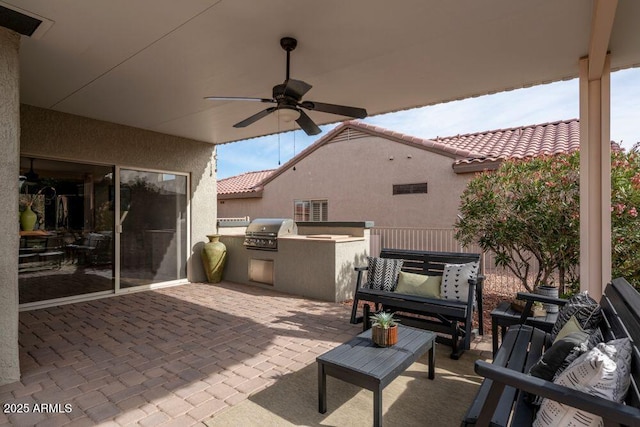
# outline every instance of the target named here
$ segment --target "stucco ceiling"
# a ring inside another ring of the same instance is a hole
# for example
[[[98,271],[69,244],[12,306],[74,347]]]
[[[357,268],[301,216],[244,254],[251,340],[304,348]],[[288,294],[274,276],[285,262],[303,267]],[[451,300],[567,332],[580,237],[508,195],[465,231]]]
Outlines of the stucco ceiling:
[[[21,99],[23,103],[203,141],[222,143],[278,132],[275,114],[241,130],[231,125],[267,107],[265,103],[209,101],[202,98],[209,95],[228,96],[271,97],[271,88],[285,79],[285,54],[278,44],[281,36],[297,37],[299,46],[292,54],[291,77],[314,85],[304,99],[364,107],[372,115],[542,83],[578,77],[578,60],[589,52],[593,1],[435,0],[180,0],[2,0],[54,22],[40,38],[23,38],[21,49]],[[609,45],[612,69],[640,65],[640,1],[620,0]],[[310,111],[309,115],[319,124],[335,122],[344,118]]]

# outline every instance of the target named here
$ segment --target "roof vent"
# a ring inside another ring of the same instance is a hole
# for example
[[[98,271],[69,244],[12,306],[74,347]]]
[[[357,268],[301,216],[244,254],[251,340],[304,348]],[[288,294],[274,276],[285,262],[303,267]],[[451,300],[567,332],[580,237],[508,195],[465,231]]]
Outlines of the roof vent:
[[[53,21],[47,19],[4,2],[0,1],[0,26],[4,27],[26,36],[37,39],[43,36],[53,24]]]

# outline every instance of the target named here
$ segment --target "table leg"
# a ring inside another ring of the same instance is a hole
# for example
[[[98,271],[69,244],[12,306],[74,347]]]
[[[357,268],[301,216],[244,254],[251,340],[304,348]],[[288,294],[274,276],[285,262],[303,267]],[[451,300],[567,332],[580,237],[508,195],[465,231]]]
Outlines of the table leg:
[[[327,410],[326,391],[326,375],[323,362],[318,362],[318,391],[319,413],[325,414]]]
[[[374,418],[373,427],[382,427],[382,387],[378,385],[378,388],[374,392]]]
[[[432,346],[429,350],[428,359],[428,375],[429,379],[433,380],[435,376],[435,346],[436,344],[434,339]]]

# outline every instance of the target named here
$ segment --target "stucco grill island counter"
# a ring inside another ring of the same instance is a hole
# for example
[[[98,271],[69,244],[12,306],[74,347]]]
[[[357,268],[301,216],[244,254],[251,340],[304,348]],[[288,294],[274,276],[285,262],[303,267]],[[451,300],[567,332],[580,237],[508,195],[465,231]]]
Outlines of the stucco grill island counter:
[[[246,235],[224,235],[223,229],[220,240],[227,246],[228,261],[224,275],[224,280],[268,288],[287,293],[327,301],[339,302],[352,298],[355,287],[355,279],[354,268],[365,264],[369,249],[369,241],[371,222],[339,222],[317,223],[297,222],[299,234],[278,237],[278,251],[264,251],[247,249],[243,244]]]

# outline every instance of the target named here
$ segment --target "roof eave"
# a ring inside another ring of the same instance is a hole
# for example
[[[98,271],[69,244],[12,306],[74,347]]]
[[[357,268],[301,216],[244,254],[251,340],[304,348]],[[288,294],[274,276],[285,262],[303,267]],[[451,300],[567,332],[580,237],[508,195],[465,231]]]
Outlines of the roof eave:
[[[497,170],[504,160],[487,160],[475,161],[467,162],[469,161],[457,162],[452,165],[453,170],[457,174],[463,174]]]

